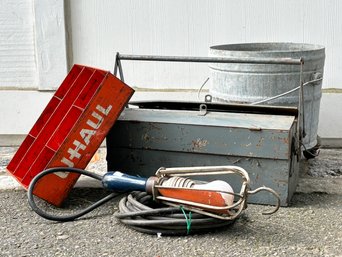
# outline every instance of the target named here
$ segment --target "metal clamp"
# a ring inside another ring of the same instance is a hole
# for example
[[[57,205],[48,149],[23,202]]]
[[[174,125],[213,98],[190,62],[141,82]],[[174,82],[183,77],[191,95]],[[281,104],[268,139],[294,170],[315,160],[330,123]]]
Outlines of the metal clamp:
[[[204,116],[207,114],[207,105],[205,104],[200,104],[199,109],[199,114],[197,115]]]

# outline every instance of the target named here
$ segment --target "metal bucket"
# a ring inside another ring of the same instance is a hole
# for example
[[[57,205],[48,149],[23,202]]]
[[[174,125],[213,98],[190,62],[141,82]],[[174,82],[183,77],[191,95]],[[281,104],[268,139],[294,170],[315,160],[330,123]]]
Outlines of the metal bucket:
[[[209,65],[211,73],[210,82],[211,80],[210,93],[214,100],[221,102],[276,105],[287,106],[298,106],[299,102],[299,89],[301,78],[304,83],[304,130],[306,135],[302,141],[306,149],[311,149],[317,145],[317,136],[322,79],[323,75],[325,55],[325,50],[323,46],[309,44],[291,43],[248,43],[244,44],[239,44],[219,45],[210,47],[210,56],[215,57],[242,58],[240,59],[253,58],[304,58],[304,65],[266,64],[226,63],[213,63]]]

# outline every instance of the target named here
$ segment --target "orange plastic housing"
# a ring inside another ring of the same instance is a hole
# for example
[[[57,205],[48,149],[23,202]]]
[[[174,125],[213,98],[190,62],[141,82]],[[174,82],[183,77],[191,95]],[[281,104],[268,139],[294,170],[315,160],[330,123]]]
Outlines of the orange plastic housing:
[[[26,190],[32,179],[39,173],[45,169],[53,167],[74,167],[84,169],[91,159],[134,92],[134,90],[122,82],[109,72],[75,64],[48,104],[6,168]],[[69,192],[78,179],[78,175],[61,172],[57,174],[51,174],[44,177],[37,183],[34,194],[59,207]]]

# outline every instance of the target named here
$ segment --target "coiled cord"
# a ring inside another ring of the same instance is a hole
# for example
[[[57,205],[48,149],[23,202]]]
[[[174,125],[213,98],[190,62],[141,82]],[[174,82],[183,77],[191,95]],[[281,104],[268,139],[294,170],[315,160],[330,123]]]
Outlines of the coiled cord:
[[[222,220],[195,213],[191,213],[191,221],[189,222],[187,215],[182,207],[168,207],[161,205],[156,205],[151,196],[144,192],[137,192],[135,191],[120,200],[119,205],[119,212],[114,215],[124,224],[140,232],[151,234],[174,235],[183,235],[207,232],[219,228],[233,224],[234,220]]]

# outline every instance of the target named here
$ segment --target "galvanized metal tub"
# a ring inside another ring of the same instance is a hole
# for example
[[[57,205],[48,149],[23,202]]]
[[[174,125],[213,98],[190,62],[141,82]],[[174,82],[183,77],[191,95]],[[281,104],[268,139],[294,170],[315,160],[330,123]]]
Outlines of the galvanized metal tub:
[[[211,46],[209,55],[213,57],[254,58],[304,58],[304,65],[264,64],[228,63],[213,63],[209,65],[211,73],[210,78],[210,92],[214,101],[236,103],[257,103],[270,105],[293,106],[298,106],[299,100],[299,90],[293,90],[300,85],[301,71],[302,71],[302,82],[316,81],[317,82],[304,84],[304,128],[306,135],[303,141],[305,148],[310,149],[316,146],[317,142],[317,136],[322,80],[316,80],[323,77],[325,54],[325,47],[318,45],[295,43],[247,43],[243,44],[234,44]],[[271,100],[263,102],[263,100],[271,98],[278,95],[282,95],[281,97]],[[283,95],[284,92],[294,91],[291,93]]]

